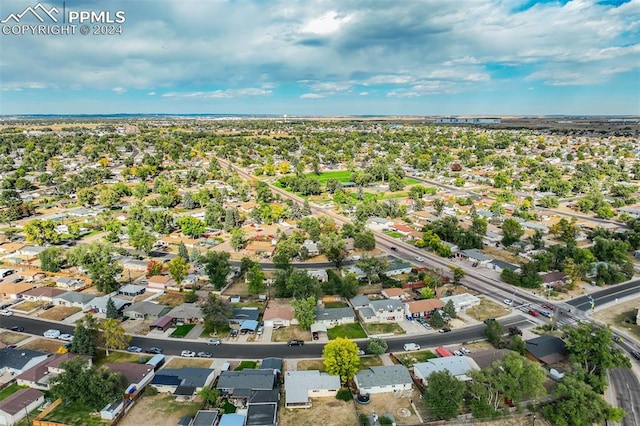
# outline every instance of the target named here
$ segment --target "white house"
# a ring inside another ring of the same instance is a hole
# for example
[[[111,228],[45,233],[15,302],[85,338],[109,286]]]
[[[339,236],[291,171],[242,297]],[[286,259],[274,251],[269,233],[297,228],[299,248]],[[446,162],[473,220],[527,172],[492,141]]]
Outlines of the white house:
[[[449,371],[451,375],[462,381],[467,381],[471,379],[467,374],[471,371],[480,369],[474,360],[465,356],[449,356],[445,357],[435,358],[430,359],[426,362],[418,363],[414,364],[414,377],[427,386],[428,377],[434,372]]]
[[[366,393],[370,394],[391,392],[398,393],[405,391],[411,391],[413,382],[408,370],[405,366],[399,364],[388,366],[373,366],[366,370],[359,371],[354,377],[354,381],[360,393]]]
[[[454,306],[456,312],[464,311],[469,308],[480,305],[480,299],[477,297],[468,293],[460,294],[442,298],[440,300],[445,306],[449,300],[453,301]]]
[[[359,309],[358,313],[363,322],[371,323],[370,322],[380,323],[399,322],[404,321],[405,317],[404,311],[405,309],[403,302],[398,299],[384,299],[382,300],[374,300],[370,301],[368,306]]]
[[[329,328],[339,325],[355,322],[355,312],[351,307],[335,308],[326,308],[319,306],[316,309],[316,322],[324,325]]]
[[[290,408],[306,408],[311,407],[312,403],[311,398],[328,397],[334,397],[341,386],[339,377],[320,372],[316,370],[310,371],[287,371],[284,378],[285,390],[285,407]]]

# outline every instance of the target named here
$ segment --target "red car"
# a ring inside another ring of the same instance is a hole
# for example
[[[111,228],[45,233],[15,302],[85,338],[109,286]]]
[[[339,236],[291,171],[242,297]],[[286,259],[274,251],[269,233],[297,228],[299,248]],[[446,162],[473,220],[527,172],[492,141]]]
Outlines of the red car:
[[[539,312],[535,310],[529,310],[528,313],[533,316],[536,317],[540,316],[539,315]]]

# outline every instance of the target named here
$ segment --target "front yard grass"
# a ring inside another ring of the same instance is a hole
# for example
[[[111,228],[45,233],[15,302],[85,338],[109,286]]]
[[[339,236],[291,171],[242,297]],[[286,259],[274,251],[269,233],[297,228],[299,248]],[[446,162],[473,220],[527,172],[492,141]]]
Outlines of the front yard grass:
[[[102,420],[99,416],[97,417],[91,414],[94,413],[87,409],[84,405],[78,404],[67,404],[62,402],[42,419],[40,420],[72,425],[95,426],[107,425],[111,422]]]
[[[135,353],[116,351],[111,351],[107,357],[105,350],[98,350],[94,363],[98,366],[104,365],[106,363],[146,363],[150,358],[151,360],[151,355],[140,353]]]
[[[372,355],[370,356],[366,356],[360,357],[360,370],[364,370],[374,366],[381,366],[384,364],[383,363],[379,356],[376,356]]]
[[[29,338],[30,336],[22,334],[15,332],[2,332],[4,333],[0,333],[0,343],[7,345],[17,344],[18,343]]]
[[[154,299],[157,303],[167,305],[173,308],[182,304],[185,299],[186,293],[182,292],[183,293],[177,292],[167,292],[158,297]]]
[[[310,340],[310,332],[302,329],[296,325],[286,327],[282,327],[278,329],[274,329],[272,333],[272,342],[286,342],[293,339],[302,340]]]
[[[241,371],[245,369],[255,369],[257,365],[257,361],[248,361],[244,360],[233,370],[236,371]]]
[[[297,362],[297,370],[301,371],[316,370],[323,372],[325,371],[325,368],[323,360],[317,360],[319,359],[311,360],[301,360]]]
[[[40,314],[38,317],[55,321],[61,321],[70,316],[82,310],[78,307],[56,306]]]
[[[44,305],[45,303],[41,301],[24,301],[11,307],[12,311],[13,310],[24,312],[29,312]]]
[[[426,362],[430,359],[437,358],[438,356],[432,352],[428,350],[424,351],[411,352],[403,354],[395,354],[396,359],[404,365],[408,367],[415,363]]]
[[[22,349],[29,349],[43,352],[54,353],[58,350],[59,347],[63,346],[64,342],[61,341],[51,340],[44,338],[40,338],[31,341],[19,347]]]
[[[364,328],[368,335],[394,334],[399,335],[407,333],[403,328],[396,323],[363,323],[362,326]]]
[[[203,358],[189,358],[175,357],[165,364],[165,368],[177,369],[186,367],[205,368],[210,368],[213,362],[213,359]]]
[[[345,324],[333,327],[327,331],[328,337],[330,340],[335,339],[338,337],[343,337],[353,339],[366,338],[367,336],[360,323],[355,323]]]
[[[185,324],[177,327],[175,331],[171,333],[170,337],[178,338],[182,338],[186,336],[195,326],[195,324]]]
[[[488,318],[497,318],[508,314],[510,310],[505,308],[505,306],[481,297],[480,300],[480,305],[467,309],[465,313],[469,316],[479,321],[483,321]]]

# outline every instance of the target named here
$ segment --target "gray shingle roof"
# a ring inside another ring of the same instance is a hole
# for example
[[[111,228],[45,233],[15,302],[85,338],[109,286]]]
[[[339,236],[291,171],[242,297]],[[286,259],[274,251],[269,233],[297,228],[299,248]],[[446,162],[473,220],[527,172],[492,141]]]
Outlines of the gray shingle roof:
[[[246,369],[241,371],[225,371],[221,373],[218,379],[217,388],[228,390],[232,393],[234,389],[271,390],[275,387],[276,376],[272,370],[258,370]]]
[[[398,384],[412,383],[411,377],[407,368],[402,365],[394,365],[390,366],[378,366],[370,367],[369,369],[360,371],[356,374],[357,383],[359,388],[366,388]]]
[[[16,370],[21,370],[30,362],[35,358],[50,355],[45,353],[27,349],[0,348],[0,368],[10,368]]]
[[[137,302],[130,306],[124,309],[124,312],[134,312],[139,313],[145,315],[161,316],[167,313],[171,309],[166,305],[159,304],[146,301],[140,301],[142,302]]]
[[[215,370],[206,368],[185,367],[180,369],[163,369],[157,372],[157,376],[169,376],[178,378],[181,382],[180,385],[185,386],[201,387],[205,385],[208,377]]]
[[[344,318],[348,318],[355,317],[355,312],[351,307],[335,308],[330,308],[326,309],[322,307],[318,306],[316,309],[316,321],[322,321],[320,320],[327,321],[340,320]]]
[[[339,376],[332,376],[326,373],[315,370],[309,371],[287,371],[285,374],[285,392],[286,404],[296,404],[307,403],[309,398],[308,391],[313,389],[323,390],[340,389],[341,384]]]
[[[472,359],[465,356],[448,356],[450,357],[434,358],[426,362],[418,363],[414,364],[414,371],[419,372],[421,376],[426,379],[434,372],[438,372],[447,370],[454,376],[459,376],[466,375],[469,371],[478,369],[476,363]]]
[[[85,304],[89,302],[95,298],[95,296],[90,294],[81,293],[73,291],[69,291],[53,299],[58,299],[63,300],[70,303],[78,303]]]

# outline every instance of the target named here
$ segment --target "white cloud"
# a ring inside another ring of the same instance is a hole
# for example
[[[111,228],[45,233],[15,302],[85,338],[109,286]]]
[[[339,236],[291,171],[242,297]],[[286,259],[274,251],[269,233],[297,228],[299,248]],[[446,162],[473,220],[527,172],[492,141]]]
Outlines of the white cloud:
[[[117,88],[113,88],[112,91],[119,95],[126,93],[128,91],[125,88],[121,87],[115,87]]]
[[[318,99],[325,98],[325,96],[321,94],[315,93],[306,93],[300,96],[301,99]]]
[[[259,88],[242,88],[240,89],[232,89],[209,91],[187,92],[169,92],[162,95],[162,97],[169,98],[203,99],[225,99],[241,97],[253,97],[270,95],[273,91]]]
[[[151,96],[155,96],[156,94],[156,92],[152,92],[154,91],[150,92],[146,95]]]

